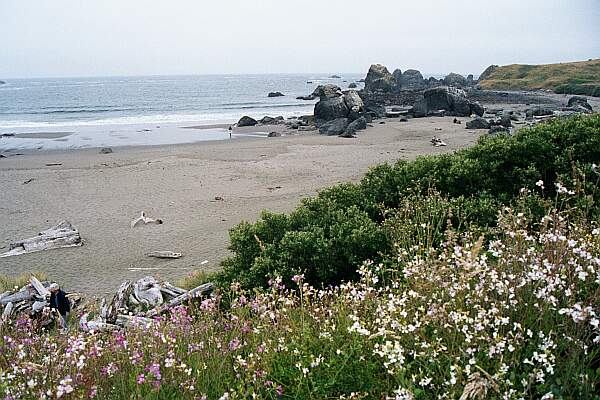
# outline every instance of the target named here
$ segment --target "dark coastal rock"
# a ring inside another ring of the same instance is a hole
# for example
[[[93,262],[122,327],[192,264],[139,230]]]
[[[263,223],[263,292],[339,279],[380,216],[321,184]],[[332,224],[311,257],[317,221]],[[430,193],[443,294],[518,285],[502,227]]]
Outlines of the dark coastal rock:
[[[402,88],[410,90],[419,90],[423,89],[428,86],[419,70],[409,69],[402,74]]]
[[[532,119],[533,117],[540,116],[550,116],[554,114],[554,112],[552,109],[544,107],[535,107],[526,110],[526,119]]]
[[[466,123],[466,129],[489,129],[490,127],[490,123],[485,119],[480,117],[476,117],[476,118]]]
[[[349,110],[342,96],[337,97],[329,98],[320,100],[315,106],[314,110],[314,114],[316,119],[322,121],[331,121],[339,118],[343,118],[347,117]]]
[[[281,135],[281,133],[273,131],[268,134],[268,137],[280,137]]]
[[[299,119],[299,120],[306,124],[314,124],[315,122],[315,116],[313,115],[303,115],[297,118]]]
[[[447,86],[462,88],[467,86],[467,82],[466,78],[459,74],[455,73],[451,73],[443,79],[443,83]]]
[[[357,114],[363,111],[364,105],[363,101],[356,91],[351,90],[346,93],[343,96],[344,101],[350,113],[351,112]],[[355,117],[351,119],[356,119]]]
[[[494,126],[493,126],[489,129],[488,134],[492,134],[490,135],[504,133],[509,133],[509,129],[503,126],[496,125]]]
[[[319,98],[320,100],[324,100],[336,97],[342,96],[343,92],[339,86],[331,84],[327,84],[325,85],[320,85],[314,90],[312,94],[313,98]]]
[[[238,121],[237,126],[240,127],[254,126],[258,124],[258,122],[254,119],[248,116],[244,116]]]
[[[510,116],[507,112],[506,114],[503,114],[500,119],[499,124],[500,125],[506,128],[510,128],[512,126],[512,122],[511,115]]]
[[[1,81],[0,79],[0,85],[5,84],[7,83],[5,81]]]
[[[473,87],[475,83],[474,77],[473,74],[469,74],[466,79],[466,83],[467,87]]]
[[[472,114],[482,116],[484,112],[483,108],[479,103],[469,100],[463,90],[456,88],[443,86],[433,88],[423,91],[423,100],[417,101],[414,105],[411,111],[414,117],[421,117],[429,115],[469,116]]]
[[[568,107],[575,109],[578,111],[581,110],[582,112],[589,113],[593,112],[592,106],[588,103],[587,98],[582,96],[572,96],[568,101]]]
[[[399,69],[395,69],[392,74],[392,75],[396,81],[396,86],[399,90],[402,86],[402,71]]]
[[[464,91],[460,89],[443,86],[426,90],[423,94],[425,100],[429,111],[438,110],[445,110],[450,113],[447,115],[464,116],[469,116],[472,112],[480,116],[481,109],[471,101],[467,99]]]
[[[275,118],[268,116],[266,116],[259,120],[260,124],[265,125],[273,125],[277,124],[282,121],[281,120],[277,118]],[[283,117],[280,118],[283,119]]]
[[[113,152],[112,148],[108,147],[104,147],[106,148],[102,148],[99,153],[102,154],[108,154],[113,153]]]
[[[483,71],[478,80],[481,81],[486,79],[500,66],[496,65],[490,65]]]
[[[316,97],[312,95],[309,95],[305,96],[300,96],[296,97],[296,99],[301,100],[314,100]]]
[[[355,90],[350,90],[345,93],[342,92],[340,88],[334,85],[323,85],[314,90],[313,96],[318,96],[321,100],[315,105],[314,114],[315,120],[320,123],[341,118],[348,118],[351,120],[357,119],[364,110],[364,104],[361,98]]]
[[[434,77],[429,77],[425,82],[425,84],[429,87],[434,87],[443,85],[443,81],[442,80],[438,80]]]
[[[277,91],[278,92],[272,92],[268,93],[268,97],[270,98],[275,97],[281,97],[286,96],[282,93]]]
[[[357,88],[357,84],[353,82],[349,84],[348,87],[349,88],[353,89],[356,88]]]
[[[416,118],[426,117],[427,116],[429,111],[428,109],[427,102],[423,99],[414,104],[410,111],[411,114]]]
[[[386,67],[380,64],[375,64],[370,66],[365,82],[365,92],[390,92],[396,85],[396,81],[392,74],[388,71]]]
[[[328,78],[335,79],[341,79],[341,76],[337,75],[332,75]]]
[[[353,137],[357,131],[366,129],[367,127],[367,122],[365,118],[364,117],[360,117],[348,125],[343,134],[339,135],[345,137]]]
[[[485,111],[484,107],[478,102],[476,101],[470,100],[470,106],[472,113],[478,116],[483,116],[483,115]]]
[[[343,134],[342,133],[345,131],[349,124],[349,120],[346,118],[338,118],[323,124],[320,126],[319,131],[321,134],[330,136]]]

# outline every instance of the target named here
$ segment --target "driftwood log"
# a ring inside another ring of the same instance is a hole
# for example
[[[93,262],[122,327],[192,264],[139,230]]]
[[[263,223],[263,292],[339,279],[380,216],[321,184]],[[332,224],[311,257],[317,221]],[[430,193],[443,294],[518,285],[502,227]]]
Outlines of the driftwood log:
[[[35,252],[59,248],[79,246],[83,244],[81,237],[77,229],[73,227],[68,221],[63,221],[55,226],[39,233],[37,236],[21,240],[10,244],[8,252],[0,254],[0,258],[13,256]]]
[[[167,303],[161,306],[149,311],[145,316],[152,317],[161,314],[169,309],[179,305],[190,299],[197,297],[204,296],[210,294],[213,290],[215,286],[211,283],[207,283],[189,291],[173,299]]]
[[[152,318],[192,299],[210,294],[214,288],[213,283],[207,283],[189,291],[175,286],[167,282],[160,282],[153,277],[147,276],[135,282],[126,281],[120,286],[110,303],[102,298],[99,317],[94,320],[89,320],[89,315],[85,314],[80,321],[80,326],[85,330],[108,331],[116,329],[137,327],[148,328],[153,322]]]
[[[182,253],[179,253],[171,251],[155,251],[148,254],[149,257],[159,258],[168,259],[177,259],[182,257]]]

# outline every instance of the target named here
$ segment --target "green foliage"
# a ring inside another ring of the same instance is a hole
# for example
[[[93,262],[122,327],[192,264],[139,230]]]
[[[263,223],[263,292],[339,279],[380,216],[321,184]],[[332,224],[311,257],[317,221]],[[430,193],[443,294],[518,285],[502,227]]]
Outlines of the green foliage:
[[[577,187],[577,195],[567,200],[594,219],[600,217],[600,193],[596,189],[599,177],[591,170],[592,163],[600,163],[600,115],[591,115],[553,121],[509,135],[482,138],[475,146],[452,154],[420,157],[413,161],[398,161],[395,165],[385,164],[372,168],[358,184],[346,183],[321,191],[316,197],[304,200],[290,215],[266,213],[254,224],[243,222],[230,231],[230,248],[235,254],[223,262],[224,271],[219,280],[224,283],[237,280],[245,287],[265,287],[270,277],[277,275],[287,278],[300,273],[305,273],[307,282],[317,285],[327,285],[355,278],[354,269],[364,260],[387,262],[395,240],[406,246],[423,245],[421,233],[410,229],[399,232],[390,227],[405,219],[407,226],[419,224],[428,219],[438,219],[436,234],[427,238],[427,245],[435,245],[449,220],[460,231],[467,229],[489,232],[489,228],[494,226],[500,205],[510,205],[523,187],[536,190],[541,194],[528,203],[533,216],[541,216],[544,210],[543,199],[554,198],[556,192],[554,183],[558,180],[570,188]],[[545,189],[535,187],[538,180],[544,181]],[[385,223],[391,217],[395,223]]]
[[[516,64],[499,67],[478,84],[485,89],[512,90],[550,89],[558,93],[579,94],[593,96],[600,96],[600,59],[580,62],[537,65],[524,65]]]

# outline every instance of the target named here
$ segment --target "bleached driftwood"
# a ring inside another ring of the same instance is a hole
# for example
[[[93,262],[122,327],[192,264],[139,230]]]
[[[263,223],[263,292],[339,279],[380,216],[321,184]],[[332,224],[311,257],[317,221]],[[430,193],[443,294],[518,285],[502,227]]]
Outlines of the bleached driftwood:
[[[30,291],[26,289],[24,291],[22,288],[22,290],[4,297],[0,300],[0,305],[6,306],[9,302],[16,303],[32,300],[34,296]]]
[[[181,304],[190,299],[201,296],[206,295],[212,292],[215,286],[211,283],[207,283],[193,289],[175,298],[159,307],[153,309],[146,313],[146,317],[153,317],[162,313],[171,308]]]
[[[131,284],[128,280],[122,283],[113,299],[110,304],[103,310],[102,314],[104,314],[103,318],[106,322],[110,323],[114,323],[118,314],[124,310],[127,310],[126,305],[126,300],[128,297]]]
[[[182,253],[180,253],[169,251],[155,251],[148,254],[149,257],[160,258],[173,259],[177,259],[182,257]]]
[[[138,316],[134,316],[119,314],[117,317],[115,324],[127,328],[136,327],[140,327],[147,328],[151,326],[153,321],[148,318]]]
[[[77,229],[73,227],[68,221],[63,221],[53,227],[41,232],[37,236],[12,243],[9,246],[9,251],[2,254],[0,254],[0,258],[53,249],[59,248],[79,246],[83,244],[81,237]]]
[[[36,277],[32,276],[30,279],[30,281],[32,285],[36,290],[41,297],[45,299],[49,299],[51,294],[50,292]]]
[[[137,226],[148,224],[161,224],[164,222],[160,219],[156,219],[148,217],[146,215],[144,211],[142,211],[140,217],[139,217],[135,219],[131,222],[131,228],[133,228]]]
[[[32,308],[32,312],[35,313],[42,311],[45,307],[49,305],[50,304],[46,301],[37,301],[35,302],[34,302],[31,308]]]
[[[181,288],[177,287],[173,285],[168,282],[165,282],[161,285],[163,289],[166,289],[171,291],[179,295],[185,294],[187,291]],[[178,296],[173,296],[176,297]]]
[[[5,319],[9,318],[11,316],[14,306],[15,305],[11,302],[8,302],[5,307],[2,314],[2,318]]]
[[[137,300],[142,304],[148,307],[156,307],[161,305],[164,301],[161,291],[160,285],[156,279],[150,276],[147,276],[137,281],[134,285],[134,293]]]
[[[80,319],[79,325],[82,330],[87,331],[93,330],[96,331],[111,331],[120,329],[120,327],[116,325],[97,320],[92,320],[88,321],[88,313],[85,313]]]

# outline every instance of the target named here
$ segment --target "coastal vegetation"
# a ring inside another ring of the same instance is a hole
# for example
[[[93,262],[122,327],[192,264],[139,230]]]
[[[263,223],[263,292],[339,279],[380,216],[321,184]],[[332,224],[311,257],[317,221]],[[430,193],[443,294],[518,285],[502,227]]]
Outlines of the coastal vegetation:
[[[295,274],[304,274],[307,282],[317,286],[335,284],[343,280],[356,279],[356,267],[366,259],[394,264],[394,251],[399,239],[423,236],[431,246],[440,243],[440,235],[434,235],[429,222],[435,221],[437,231],[443,232],[450,221],[460,232],[475,230],[493,236],[498,210],[503,206],[510,206],[523,188],[534,189],[538,181],[545,181],[545,187],[530,198],[529,211],[540,218],[544,211],[542,202],[557,193],[557,184],[577,185],[577,190],[588,195],[571,197],[570,202],[590,218],[600,217],[600,192],[596,189],[599,177],[592,170],[592,164],[600,161],[600,115],[552,122],[495,138],[484,137],[473,147],[451,154],[421,157],[413,161],[400,160],[393,165],[385,164],[375,167],[358,183],[344,183],[322,191],[317,196],[305,200],[290,214],[263,213],[261,219],[254,223],[243,222],[230,231],[230,247],[234,255],[223,262],[223,271],[216,278],[225,284],[236,281],[246,288],[267,287],[269,279],[277,275],[289,280]]]
[[[257,223],[242,223],[230,231],[233,256],[224,262],[224,271],[213,276],[193,274],[191,282],[215,279],[220,286],[216,296],[174,308],[148,326],[108,333],[73,330],[67,334],[35,331],[28,315],[0,325],[0,398],[291,399],[419,399],[450,398],[471,399],[568,398],[593,399],[600,389],[600,225],[600,170],[600,115],[591,115],[553,121],[509,135],[481,139],[475,147],[452,154],[381,165],[370,171],[360,182],[337,185],[307,199],[289,214],[264,213]]]
[[[600,96],[600,58],[588,61],[538,65],[532,65],[514,64],[498,67],[486,75],[485,79],[479,81],[479,85],[484,89],[495,90],[524,90],[547,89],[552,90],[557,93],[562,93],[595,96]]]

